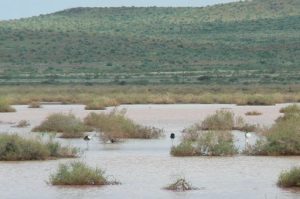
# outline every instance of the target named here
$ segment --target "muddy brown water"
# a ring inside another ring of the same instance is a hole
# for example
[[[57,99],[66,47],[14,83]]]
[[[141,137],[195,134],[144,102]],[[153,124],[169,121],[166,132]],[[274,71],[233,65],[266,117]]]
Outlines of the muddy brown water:
[[[228,109],[244,117],[250,123],[270,126],[280,114],[278,110],[288,104],[279,104],[275,106],[247,106],[225,105],[124,105],[120,107],[127,109],[127,116],[141,124],[163,128],[166,134],[165,138],[157,140],[130,140],[117,144],[104,144],[100,142],[98,137],[93,137],[87,150],[86,142],[80,139],[56,139],[64,144],[79,147],[84,151],[80,159],[92,166],[96,166],[105,169],[109,178],[119,180],[123,185],[118,185],[98,187],[62,187],[52,186],[47,183],[50,174],[54,172],[58,164],[73,161],[68,159],[46,161],[0,162],[0,199],[38,199],[42,198],[49,199],[83,199],[110,198],[123,199],[142,198],[169,199],[196,198],[227,199],[238,198],[249,199],[258,198],[266,199],[282,198],[293,199],[300,198],[300,190],[282,189],[276,186],[277,178],[281,171],[296,166],[300,166],[300,157],[249,157],[245,156],[225,157],[191,157],[179,158],[170,156],[169,151],[172,144],[169,138],[171,132],[177,133],[175,143],[179,140],[181,130],[195,122],[200,121],[210,114],[219,109]],[[38,133],[31,133],[30,129],[41,122],[48,114],[60,112],[66,113],[71,112],[83,119],[90,111],[86,111],[82,105],[45,105],[40,109],[29,109],[25,106],[18,105],[16,113],[0,113],[0,133],[17,133],[24,136],[34,136]],[[165,190],[162,188],[182,175],[200,190],[180,193]],[[32,126],[25,128],[13,128],[12,124],[24,119],[29,121]],[[244,138],[242,133],[234,131],[238,147],[243,148]],[[254,111],[263,112],[261,116],[245,116],[246,111]]]

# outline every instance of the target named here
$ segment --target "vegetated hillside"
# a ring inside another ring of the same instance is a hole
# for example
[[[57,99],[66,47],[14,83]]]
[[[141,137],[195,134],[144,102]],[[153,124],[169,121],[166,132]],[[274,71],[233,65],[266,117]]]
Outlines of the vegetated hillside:
[[[25,82],[82,82],[115,83],[123,84],[130,83],[188,83],[211,84],[249,84],[253,83],[272,84],[281,84],[300,83],[300,0],[254,0],[242,2],[225,4],[201,8],[160,8],[156,7],[142,8],[129,7],[111,8],[77,8],[66,10],[52,14],[24,19],[0,22],[0,79],[2,83]]]

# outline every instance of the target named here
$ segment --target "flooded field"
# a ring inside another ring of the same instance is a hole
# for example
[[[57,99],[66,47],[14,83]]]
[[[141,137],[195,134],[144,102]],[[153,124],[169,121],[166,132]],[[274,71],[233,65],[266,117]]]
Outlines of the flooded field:
[[[142,125],[149,125],[164,129],[166,137],[158,140],[130,140],[116,144],[102,144],[98,137],[94,136],[88,147],[85,141],[81,139],[56,139],[65,145],[71,145],[81,148],[84,152],[80,158],[92,166],[96,166],[105,169],[110,178],[119,180],[123,185],[118,185],[98,187],[57,187],[48,184],[49,175],[55,171],[59,163],[73,161],[69,159],[45,161],[0,162],[0,199],[15,199],[19,198],[26,199],[41,198],[50,199],[54,198],[79,199],[114,198],[118,199],[147,198],[165,199],[194,198],[229,199],[236,198],[251,199],[255,198],[270,199],[293,199],[300,198],[300,190],[277,188],[276,181],[281,171],[294,166],[300,166],[300,157],[259,157],[245,156],[223,157],[188,157],[182,158],[169,156],[169,152],[172,145],[169,135],[173,131],[176,135],[175,144],[180,138],[180,133],[183,129],[220,109],[232,110],[236,115],[243,116],[248,123],[269,126],[280,116],[279,109],[288,104],[279,104],[275,106],[249,106],[219,105],[123,105],[119,108],[127,108],[127,116]],[[83,119],[90,111],[84,110],[84,105],[45,105],[40,109],[28,109],[27,106],[17,105],[15,113],[0,113],[0,133],[16,133],[26,136],[34,136],[39,134],[30,132],[31,128],[37,125],[51,113],[72,113]],[[164,190],[163,187],[182,175],[195,186],[201,189],[193,191],[181,193]],[[234,131],[237,145],[242,149],[244,145],[243,134]],[[21,120],[28,120],[31,126],[24,128],[16,128],[12,126]],[[253,116],[244,116],[247,111],[259,111],[263,115]]]

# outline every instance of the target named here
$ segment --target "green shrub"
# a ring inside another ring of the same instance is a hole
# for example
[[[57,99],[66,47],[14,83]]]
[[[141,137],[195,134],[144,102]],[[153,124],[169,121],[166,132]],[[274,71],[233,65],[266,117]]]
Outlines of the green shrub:
[[[60,113],[56,113],[47,117],[45,121],[44,121],[38,126],[33,129],[34,132],[49,132],[62,133],[61,137],[64,138],[76,138],[83,137],[84,133],[85,132],[90,130],[91,129],[86,126],[85,126],[83,122],[72,114],[68,114],[68,115]]]
[[[283,117],[284,119],[277,120],[277,122],[270,128],[263,132],[264,138],[258,141],[255,146],[250,148],[250,154],[257,155],[300,155],[300,116],[294,116],[288,116],[287,118]]]
[[[290,105],[286,107],[280,109],[280,113],[286,113],[284,114],[291,113],[299,113],[300,111],[300,106],[296,104],[292,104],[294,105]]]
[[[35,139],[26,139],[21,137],[17,135],[12,135],[2,134],[0,137],[0,160],[10,161],[33,160],[43,160],[51,158],[55,158],[74,157],[77,155],[77,149],[73,148],[63,147],[58,143],[51,140],[46,143],[40,141]]]
[[[256,131],[258,126],[245,123],[244,119],[241,117],[235,117],[234,113],[226,110],[217,110],[216,113],[205,118],[202,122],[203,123],[197,123],[183,130],[184,135],[185,139],[187,139],[191,141],[193,141],[197,140],[198,136],[200,135],[199,132],[204,130],[221,131],[238,130],[246,132],[249,132]]]
[[[202,123],[201,126],[202,130],[232,130],[235,124],[234,115],[232,112],[224,110],[217,110],[216,113],[212,115],[207,117]]]
[[[117,141],[120,139],[132,138],[141,139],[149,139],[158,138],[162,136],[162,130],[152,127],[146,127],[139,125],[135,123],[130,119],[125,117],[125,110],[121,111],[117,111],[117,108],[109,113],[90,113],[85,119],[85,124],[89,126],[93,127],[100,131],[101,138],[105,141],[109,140],[113,141]]]
[[[225,156],[237,154],[238,152],[237,148],[235,148],[234,143],[233,136],[230,132],[222,131],[210,131],[206,132],[202,132],[199,138],[196,143],[197,143],[196,149],[198,154],[202,155],[217,156]]]
[[[300,167],[295,167],[291,169],[292,170],[282,172],[279,177],[278,182],[277,181],[278,186],[283,187],[287,187],[285,188],[292,187],[300,187]]]
[[[0,112],[15,112],[16,110],[10,106],[10,105],[7,100],[3,99],[0,99]]]
[[[296,118],[300,117],[300,106],[295,104],[294,105],[290,105],[284,108],[280,109],[280,112],[285,114],[284,115],[284,116],[278,118],[277,121],[283,120],[287,120],[292,118]]]
[[[189,182],[187,182],[185,178],[178,178],[175,182],[171,184],[164,188],[167,190],[176,191],[184,192],[182,191],[194,190],[198,188],[192,186]]]
[[[53,185],[100,185],[117,184],[117,182],[109,182],[105,176],[104,175],[104,171],[98,168],[92,168],[82,162],[76,161],[69,164],[60,164],[58,169],[56,173],[51,175],[50,178],[50,183]]]
[[[187,156],[195,156],[199,155],[196,150],[192,143],[193,142],[184,141],[179,144],[180,145],[174,146],[172,147],[170,152],[171,154],[171,155],[180,157]]]

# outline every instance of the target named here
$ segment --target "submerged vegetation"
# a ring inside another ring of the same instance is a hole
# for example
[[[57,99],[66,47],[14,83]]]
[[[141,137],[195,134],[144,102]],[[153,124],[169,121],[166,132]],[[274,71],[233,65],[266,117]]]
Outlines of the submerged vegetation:
[[[26,139],[17,135],[13,135],[1,134],[0,137],[0,161],[11,161],[34,160],[42,160],[56,158],[65,158],[76,157],[78,152],[76,148],[65,147],[61,146],[58,142],[55,142],[51,140],[47,142],[43,142],[37,139]]]
[[[76,118],[74,114],[68,114],[56,113],[51,115],[50,115],[38,126],[33,129],[34,132],[44,132],[57,133],[61,133],[63,134],[59,137],[66,138],[79,138],[84,136],[84,132],[88,131],[91,129],[84,125],[84,124],[80,119]]]
[[[171,184],[164,188],[167,190],[176,191],[180,192],[192,190],[196,190],[197,188],[192,186],[189,182],[187,182],[185,178],[178,178],[175,182]]]
[[[96,130],[100,131],[100,136],[103,141],[110,141],[114,142],[119,140],[128,138],[145,139],[149,139],[158,138],[162,136],[163,134],[162,130],[152,127],[145,127],[137,124],[132,120],[125,116],[125,110],[119,111],[116,108],[109,113],[90,113],[85,119],[85,124],[92,127],[96,128]]]
[[[50,178],[50,183],[53,185],[97,185],[99,186],[104,185],[115,184],[119,184],[118,182],[114,181],[112,182],[108,181],[107,177],[104,176],[105,172],[98,168],[93,169],[95,168],[90,167],[84,163],[79,161],[75,161],[68,164],[60,164],[58,169],[56,173],[51,175]]]
[[[278,185],[278,186],[286,188],[295,187],[300,187],[300,167],[295,167],[287,171],[283,171],[280,175],[277,183]]]

